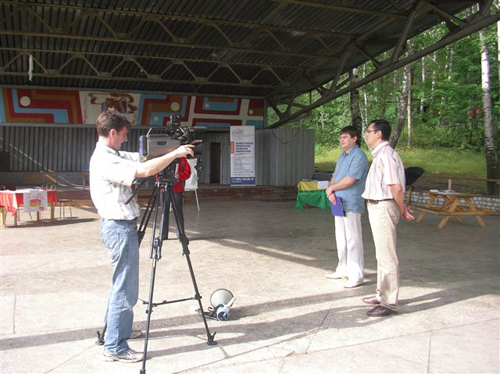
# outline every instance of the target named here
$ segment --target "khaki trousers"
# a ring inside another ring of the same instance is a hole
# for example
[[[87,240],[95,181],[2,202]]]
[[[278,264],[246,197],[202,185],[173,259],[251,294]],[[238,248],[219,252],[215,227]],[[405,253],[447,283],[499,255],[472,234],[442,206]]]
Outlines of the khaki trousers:
[[[367,203],[370,224],[374,241],[376,251],[377,267],[377,292],[376,297],[380,301],[381,305],[393,310],[397,310],[397,305],[399,289],[399,265],[396,250],[396,228],[400,218],[400,212],[395,200],[388,200],[386,201],[379,201],[377,204]]]

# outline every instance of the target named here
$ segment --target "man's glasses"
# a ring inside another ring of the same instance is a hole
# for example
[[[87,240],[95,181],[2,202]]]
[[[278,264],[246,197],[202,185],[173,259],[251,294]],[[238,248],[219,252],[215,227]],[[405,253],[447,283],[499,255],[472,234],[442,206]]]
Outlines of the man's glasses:
[[[365,130],[365,134],[369,134],[368,133],[380,131],[381,130]]]

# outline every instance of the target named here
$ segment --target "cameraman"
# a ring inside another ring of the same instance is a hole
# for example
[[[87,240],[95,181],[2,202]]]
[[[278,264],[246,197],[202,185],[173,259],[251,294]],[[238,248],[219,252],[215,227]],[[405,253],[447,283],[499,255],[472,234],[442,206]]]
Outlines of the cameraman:
[[[127,341],[131,336],[133,320],[133,310],[138,298],[139,260],[139,244],[137,230],[137,218],[140,214],[140,208],[135,200],[125,203],[132,193],[131,185],[136,177],[147,177],[158,173],[176,159],[193,155],[192,145],[182,146],[167,154],[142,163],[139,159],[139,153],[119,152],[122,144],[128,140],[128,134],[131,125],[126,118],[113,108],[110,108],[100,114],[96,121],[97,131],[99,139],[90,161],[90,190],[92,200],[102,218],[100,232],[101,239],[111,260],[113,272],[105,318],[107,328],[103,353],[106,361],[138,362],[143,360],[143,353],[136,352],[129,347]]]

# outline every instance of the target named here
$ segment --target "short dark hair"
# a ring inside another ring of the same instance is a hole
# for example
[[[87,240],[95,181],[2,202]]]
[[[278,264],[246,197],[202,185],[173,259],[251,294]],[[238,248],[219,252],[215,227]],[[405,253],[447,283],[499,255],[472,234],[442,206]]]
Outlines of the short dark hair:
[[[101,112],[96,121],[97,132],[99,136],[107,137],[112,129],[114,129],[118,132],[122,130],[125,127],[130,130],[131,125],[127,118],[119,112],[114,108],[109,108],[106,110]]]
[[[376,119],[378,120],[373,120],[369,122],[373,125],[373,130],[377,131],[381,131],[382,135],[382,140],[389,140],[391,133],[391,127],[388,121],[383,119]]]
[[[348,134],[352,137],[357,137],[356,141],[356,145],[361,146],[361,138],[359,129],[354,126],[346,126],[340,130],[340,135],[344,134]]]

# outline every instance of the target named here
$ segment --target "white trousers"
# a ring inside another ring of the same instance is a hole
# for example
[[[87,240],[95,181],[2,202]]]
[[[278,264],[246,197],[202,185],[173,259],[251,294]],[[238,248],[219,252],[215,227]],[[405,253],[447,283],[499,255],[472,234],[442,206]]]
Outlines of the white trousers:
[[[350,281],[355,282],[362,282],[364,279],[364,253],[362,237],[361,218],[361,213],[351,212],[347,212],[345,217],[335,216],[335,232],[339,264],[336,269],[337,273],[347,276]]]

